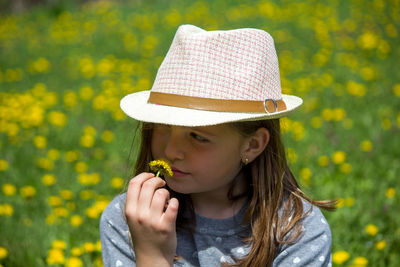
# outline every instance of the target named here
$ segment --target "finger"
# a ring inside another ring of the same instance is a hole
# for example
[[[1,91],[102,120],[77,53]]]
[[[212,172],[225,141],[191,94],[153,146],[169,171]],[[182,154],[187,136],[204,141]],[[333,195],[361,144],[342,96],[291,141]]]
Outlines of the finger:
[[[141,173],[130,180],[127,191],[126,208],[131,207],[135,208],[139,199],[140,192],[143,184],[145,181],[155,176],[151,173]]]
[[[175,198],[173,198],[169,200],[168,205],[164,214],[162,216],[164,217],[162,218],[167,224],[171,225],[174,225],[175,227],[175,224],[178,212],[179,205],[179,201]]]
[[[144,182],[140,191],[138,202],[138,209],[143,211],[144,210],[148,210],[150,207],[154,194],[157,188],[161,188],[159,187],[165,186],[166,182],[165,181],[158,177],[154,177],[149,179]]]
[[[152,200],[150,209],[151,209],[155,216],[157,216],[161,217],[168,202],[170,195],[169,191],[168,190],[164,188],[160,188],[155,191],[154,195]]]

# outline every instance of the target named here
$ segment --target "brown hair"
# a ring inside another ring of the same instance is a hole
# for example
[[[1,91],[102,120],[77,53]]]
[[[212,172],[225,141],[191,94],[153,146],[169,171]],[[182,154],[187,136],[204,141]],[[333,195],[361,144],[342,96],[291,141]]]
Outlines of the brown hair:
[[[238,130],[241,135],[245,137],[252,135],[258,128],[266,128],[270,134],[269,142],[265,150],[253,161],[242,168],[248,182],[248,190],[244,194],[249,196],[250,202],[245,214],[243,223],[251,226],[251,235],[244,240],[251,246],[249,254],[241,259],[237,259],[235,264],[229,266],[271,266],[280,245],[294,243],[301,234],[302,219],[308,214],[303,209],[303,199],[314,205],[327,210],[334,210],[335,201],[314,201],[303,193],[290,170],[286,159],[284,146],[281,137],[279,119],[267,120],[229,123],[231,126]],[[151,149],[152,124],[144,123],[141,126],[141,143],[135,169],[135,175],[148,170],[148,163],[151,159]],[[177,229],[187,230],[193,229],[195,224],[193,207],[189,196],[171,191],[171,196],[178,198],[180,204],[177,222]],[[233,201],[244,195],[236,196],[232,195],[234,183],[227,197]]]

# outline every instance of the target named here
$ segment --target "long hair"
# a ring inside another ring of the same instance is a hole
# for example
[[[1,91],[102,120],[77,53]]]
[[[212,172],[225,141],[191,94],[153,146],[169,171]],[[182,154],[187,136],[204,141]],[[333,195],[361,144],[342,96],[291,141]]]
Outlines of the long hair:
[[[250,251],[246,257],[240,259],[236,259],[236,263],[229,266],[271,266],[280,246],[284,244],[294,243],[300,236],[302,232],[302,219],[306,216],[307,212],[303,210],[303,199],[314,205],[327,210],[334,210],[335,201],[314,201],[303,193],[290,170],[286,159],[285,150],[281,137],[279,119],[241,122],[229,123],[234,128],[244,137],[250,136],[260,128],[266,128],[270,135],[269,142],[264,151],[254,160],[242,168],[248,182],[247,191],[239,195],[233,195],[234,183],[228,193],[228,198],[233,201],[245,195],[249,197],[250,201],[244,217],[243,224],[251,226],[251,234],[244,241],[250,244]],[[135,175],[148,170],[148,162],[152,160],[151,151],[152,124],[143,123],[141,129],[141,143],[135,168]],[[194,210],[189,195],[181,194],[170,190],[172,196],[177,198],[179,202],[179,215],[177,219],[177,229],[190,230],[194,228],[195,222]]]

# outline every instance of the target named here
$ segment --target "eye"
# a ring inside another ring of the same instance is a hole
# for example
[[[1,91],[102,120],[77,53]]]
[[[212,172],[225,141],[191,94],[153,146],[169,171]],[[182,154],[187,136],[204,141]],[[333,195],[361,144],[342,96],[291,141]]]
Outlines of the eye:
[[[209,140],[193,132],[191,132],[190,135],[191,137],[200,142],[204,142],[204,143],[209,141]]]

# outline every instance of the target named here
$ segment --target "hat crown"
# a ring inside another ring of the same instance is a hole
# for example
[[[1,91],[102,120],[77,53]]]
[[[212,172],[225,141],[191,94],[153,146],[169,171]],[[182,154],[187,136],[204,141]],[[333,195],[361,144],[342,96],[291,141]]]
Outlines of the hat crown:
[[[262,30],[249,28],[224,31],[206,31],[192,25],[181,25],[177,31],[170,48],[159,69],[151,91],[195,97],[234,100],[248,100],[263,101],[267,99],[282,99],[278,60],[275,49],[273,38],[266,32]]]

